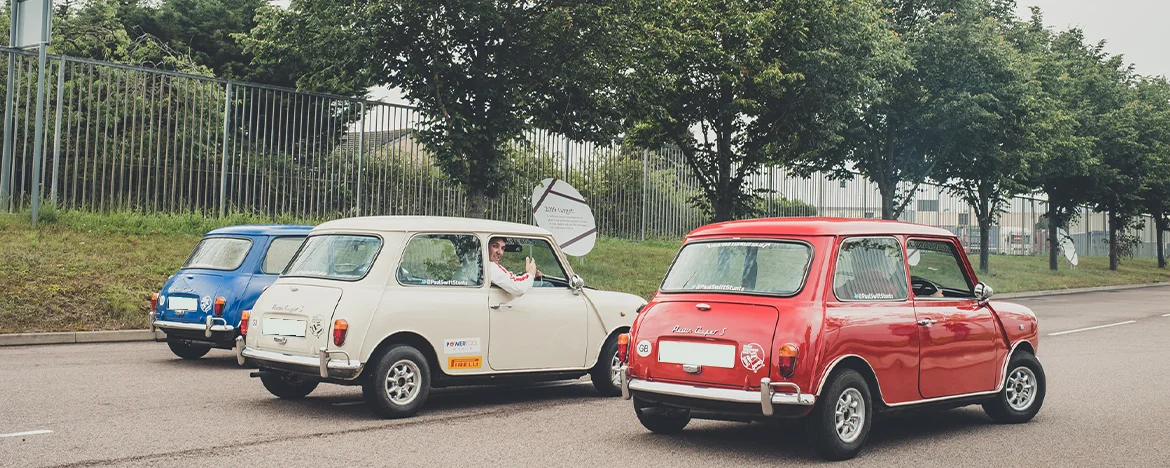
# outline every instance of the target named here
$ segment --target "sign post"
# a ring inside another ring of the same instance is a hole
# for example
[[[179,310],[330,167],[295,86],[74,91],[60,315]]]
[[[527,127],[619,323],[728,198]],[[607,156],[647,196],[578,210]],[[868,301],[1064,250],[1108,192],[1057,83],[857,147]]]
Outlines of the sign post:
[[[591,251],[595,244],[598,232],[594,216],[582,195],[565,181],[554,178],[544,180],[534,188],[532,199],[532,213],[538,225],[552,233],[561,250],[568,255],[582,257]]]
[[[37,227],[42,187],[42,163],[44,147],[44,108],[45,78],[47,63],[47,48],[50,42],[52,18],[52,0],[10,0],[10,48],[24,48],[38,47],[38,71],[34,137],[34,151],[31,188],[32,220],[33,226]],[[9,53],[8,84],[6,98],[3,161],[0,170],[0,205],[7,205],[10,212],[12,205],[11,200],[13,181],[15,174],[12,158],[14,133],[12,118],[12,96],[15,73],[15,54]]]

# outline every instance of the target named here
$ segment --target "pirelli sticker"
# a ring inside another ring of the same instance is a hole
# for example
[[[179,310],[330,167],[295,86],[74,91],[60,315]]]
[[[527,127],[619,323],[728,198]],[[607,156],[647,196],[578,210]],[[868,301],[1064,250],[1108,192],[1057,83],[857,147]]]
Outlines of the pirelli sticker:
[[[448,357],[448,370],[459,370],[480,369],[482,366],[482,356],[465,356],[463,357]]]

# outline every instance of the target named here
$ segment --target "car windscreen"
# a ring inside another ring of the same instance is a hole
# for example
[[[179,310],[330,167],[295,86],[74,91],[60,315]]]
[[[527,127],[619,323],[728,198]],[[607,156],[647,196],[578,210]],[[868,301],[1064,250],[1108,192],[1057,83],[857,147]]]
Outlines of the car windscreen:
[[[683,247],[666,277],[661,288],[663,292],[721,292],[786,296],[794,295],[800,290],[808,273],[812,252],[812,248],[805,243],[761,241],[693,242]]]
[[[202,239],[182,267],[184,269],[208,269],[232,271],[240,267],[252,246],[252,240],[238,238],[210,237]]]
[[[363,278],[369,270],[382,245],[380,237],[353,235],[320,235],[308,238],[300,250],[284,272],[282,276],[295,276],[342,280],[357,280]]]

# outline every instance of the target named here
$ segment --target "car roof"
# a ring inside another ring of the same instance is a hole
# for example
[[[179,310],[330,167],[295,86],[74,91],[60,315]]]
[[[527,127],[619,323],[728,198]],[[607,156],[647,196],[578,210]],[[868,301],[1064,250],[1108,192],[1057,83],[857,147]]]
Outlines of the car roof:
[[[725,222],[708,225],[693,230],[687,237],[759,236],[790,235],[794,236],[865,235],[910,235],[955,237],[954,233],[940,228],[896,221],[848,218],[803,217],[805,218],[768,218]]]
[[[268,225],[242,225],[232,226],[215,229],[205,235],[246,235],[250,236],[263,235],[270,235],[274,236],[287,235],[307,235],[313,228],[313,226],[305,225],[291,225],[272,224]]]
[[[411,232],[415,231],[478,232],[497,234],[510,234],[536,236],[551,236],[550,232],[537,226],[492,220],[454,217],[428,216],[370,216],[341,219],[327,222],[318,226],[315,231],[388,231]]]

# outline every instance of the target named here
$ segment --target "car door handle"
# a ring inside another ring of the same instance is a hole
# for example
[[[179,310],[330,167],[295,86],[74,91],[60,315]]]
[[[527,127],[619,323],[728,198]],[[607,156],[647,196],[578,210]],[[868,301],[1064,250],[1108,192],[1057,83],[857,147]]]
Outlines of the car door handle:
[[[937,323],[936,320],[927,318],[929,319],[922,319],[917,322],[919,326],[929,326],[933,324]]]
[[[499,303],[501,304],[496,304],[490,305],[491,310],[492,309],[496,309],[497,310],[503,308],[511,309],[513,306],[510,304]]]

